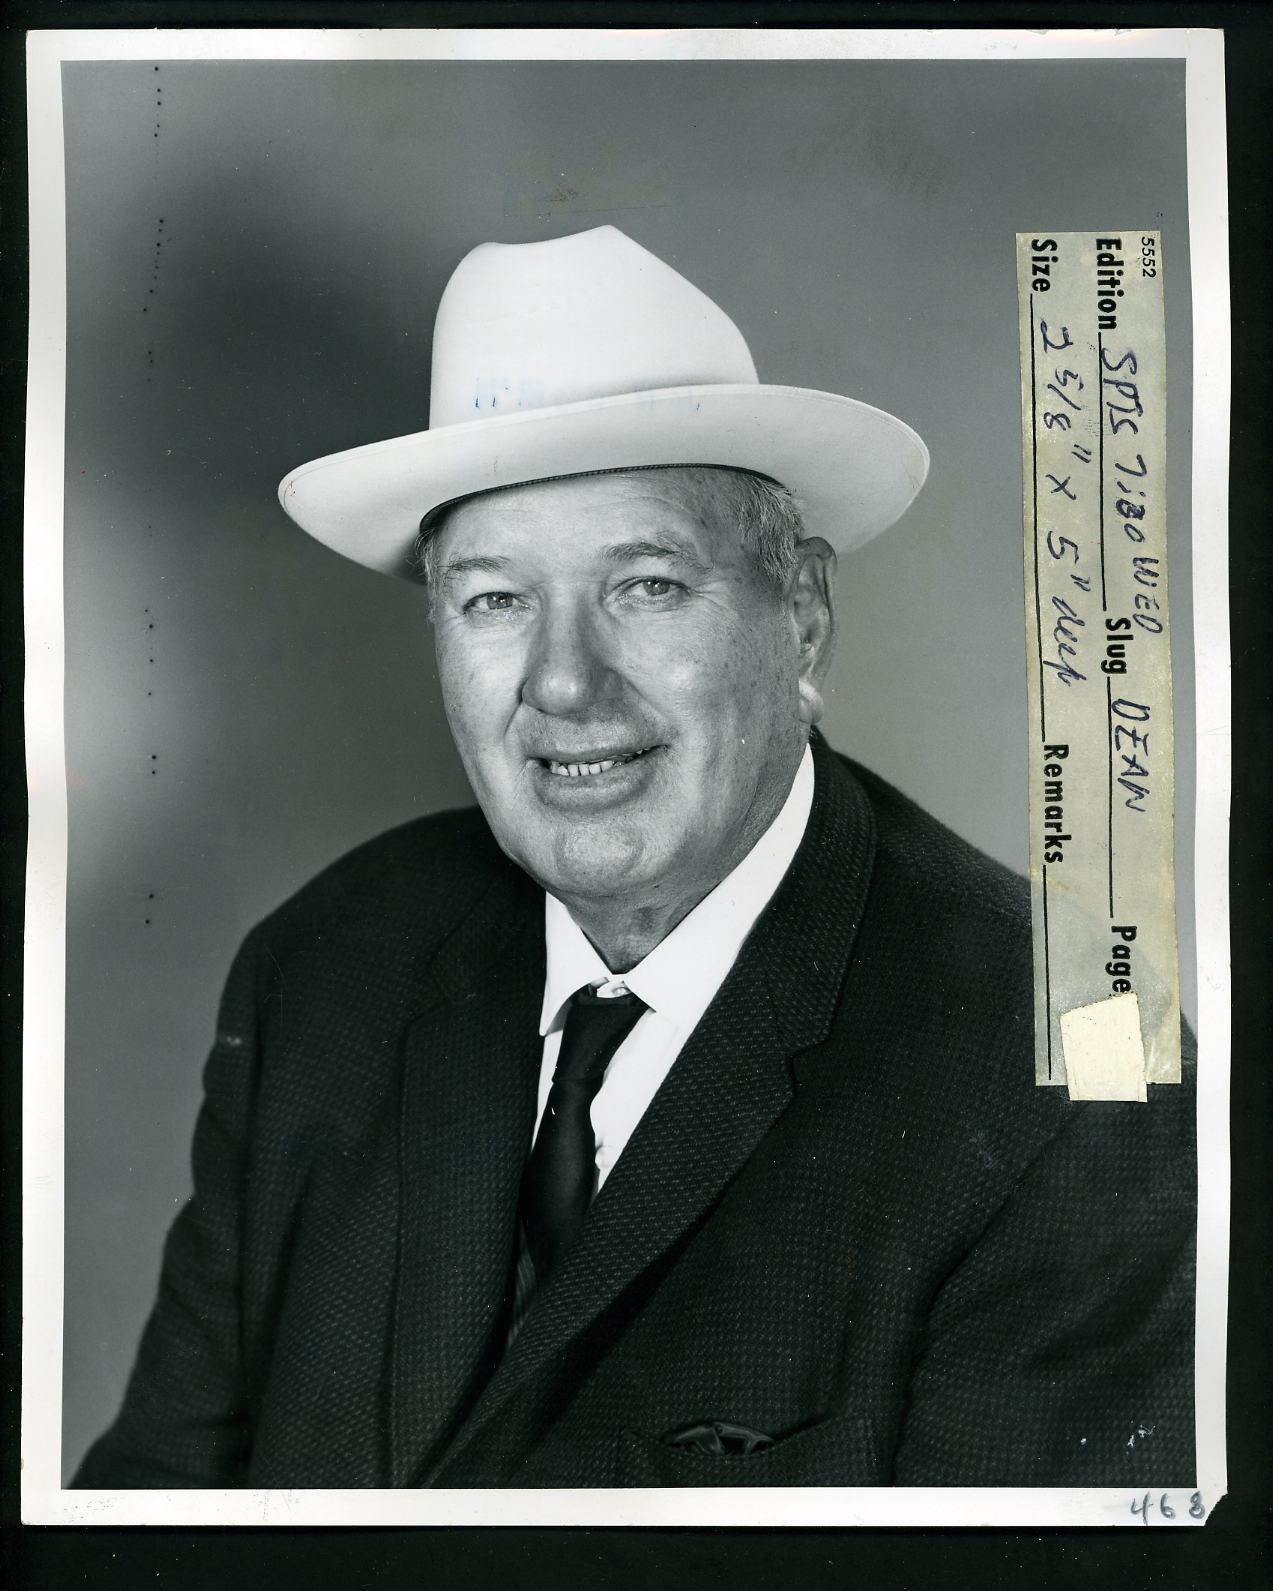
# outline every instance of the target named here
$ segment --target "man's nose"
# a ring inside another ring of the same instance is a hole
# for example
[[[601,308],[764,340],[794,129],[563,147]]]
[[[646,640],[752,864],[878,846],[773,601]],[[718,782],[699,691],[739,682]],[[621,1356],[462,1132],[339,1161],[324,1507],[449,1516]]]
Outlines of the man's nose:
[[[617,692],[617,678],[608,642],[598,618],[588,612],[585,603],[577,602],[567,605],[553,605],[542,614],[537,625],[522,690],[523,700],[545,715],[566,718],[583,716]]]

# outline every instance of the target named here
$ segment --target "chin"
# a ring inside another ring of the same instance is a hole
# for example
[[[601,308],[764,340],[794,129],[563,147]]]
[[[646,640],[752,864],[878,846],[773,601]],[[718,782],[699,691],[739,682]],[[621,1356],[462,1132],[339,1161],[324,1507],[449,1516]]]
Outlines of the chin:
[[[599,899],[647,889],[668,871],[638,825],[610,823],[604,825],[581,823],[562,827],[520,852],[513,852],[514,858],[550,892],[563,899],[573,896]]]

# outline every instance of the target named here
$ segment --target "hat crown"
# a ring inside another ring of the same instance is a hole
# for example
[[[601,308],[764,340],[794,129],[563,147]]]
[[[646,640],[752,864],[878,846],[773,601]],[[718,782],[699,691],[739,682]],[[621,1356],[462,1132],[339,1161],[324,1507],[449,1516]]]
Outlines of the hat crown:
[[[430,429],[614,396],[685,386],[758,382],[757,372],[742,334],[721,308],[683,276],[611,225],[556,239],[521,245],[486,243],[472,250],[455,270],[443,294],[436,319],[433,348]]]

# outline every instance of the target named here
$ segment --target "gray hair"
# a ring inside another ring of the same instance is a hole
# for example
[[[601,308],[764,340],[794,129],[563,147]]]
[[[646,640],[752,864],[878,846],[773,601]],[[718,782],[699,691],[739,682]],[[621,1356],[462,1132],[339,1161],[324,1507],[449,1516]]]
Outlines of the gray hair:
[[[597,474],[631,474],[654,468],[673,471],[685,482],[705,523],[722,530],[736,530],[759,571],[781,591],[797,562],[797,549],[806,534],[801,512],[790,490],[768,477],[731,467],[666,465],[591,472]],[[431,587],[436,583],[436,542],[449,510],[465,499],[458,499],[431,511],[423,519],[410,557],[415,576]]]

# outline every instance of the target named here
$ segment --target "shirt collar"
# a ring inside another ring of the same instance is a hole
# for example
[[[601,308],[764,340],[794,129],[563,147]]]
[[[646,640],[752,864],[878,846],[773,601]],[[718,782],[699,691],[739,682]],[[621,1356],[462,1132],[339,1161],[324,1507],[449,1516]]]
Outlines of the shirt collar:
[[[641,962],[620,977],[611,972],[560,901],[546,894],[545,917],[547,968],[539,1033],[546,1034],[556,1026],[568,999],[583,985],[619,980],[653,1011],[686,1028],[695,1025],[732,966],[743,943],[788,870],[802,841],[812,803],[814,784],[812,753],[807,746],[790,791],[774,821],[742,860]]]

